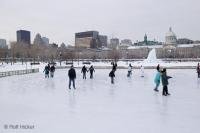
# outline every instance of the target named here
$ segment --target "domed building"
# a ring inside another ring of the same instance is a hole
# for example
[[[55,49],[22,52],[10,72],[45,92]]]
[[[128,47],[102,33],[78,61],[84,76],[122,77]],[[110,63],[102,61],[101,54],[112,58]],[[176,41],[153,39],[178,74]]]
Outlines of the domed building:
[[[168,32],[166,33],[165,40],[166,44],[173,44],[171,45],[176,44],[177,44],[177,38],[175,33],[173,32],[171,27],[170,27]]]

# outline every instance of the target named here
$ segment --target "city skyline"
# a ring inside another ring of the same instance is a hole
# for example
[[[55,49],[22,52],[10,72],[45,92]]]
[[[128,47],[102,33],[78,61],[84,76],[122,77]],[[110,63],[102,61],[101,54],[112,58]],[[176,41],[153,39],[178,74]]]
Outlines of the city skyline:
[[[74,35],[76,32],[96,30],[106,35],[110,38],[115,37],[122,39],[130,39],[134,41],[143,39],[145,33],[147,34],[149,39],[155,39],[159,41],[164,41],[165,35],[169,27],[172,27],[179,38],[186,37],[195,40],[199,40],[200,27],[197,26],[200,22],[200,9],[197,7],[200,3],[198,0],[187,0],[177,1],[151,0],[147,1],[143,0],[104,0],[98,1],[86,0],[84,1],[78,0],[67,2],[63,0],[59,0],[55,2],[45,0],[41,1],[37,0],[1,0],[0,9],[1,20],[0,31],[0,38],[4,38],[8,41],[16,41],[16,30],[26,30],[31,31],[31,39],[32,43],[36,34],[39,33],[49,38],[50,42],[54,42],[60,44],[63,42],[66,44],[74,44]]]

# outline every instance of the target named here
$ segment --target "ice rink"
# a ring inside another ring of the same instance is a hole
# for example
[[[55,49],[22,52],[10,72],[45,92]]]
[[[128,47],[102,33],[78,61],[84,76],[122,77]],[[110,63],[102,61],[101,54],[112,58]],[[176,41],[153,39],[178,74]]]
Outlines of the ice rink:
[[[154,83],[155,70],[145,70],[145,78],[140,78],[140,70],[134,70],[131,78],[126,78],[127,70],[117,70],[116,75],[115,84],[112,85],[108,76],[110,70],[98,69],[94,74],[94,79],[89,79],[89,73],[87,76],[87,80],[83,80],[79,68],[77,71],[76,90],[68,91],[68,82],[67,69],[63,70],[57,70],[54,78],[45,79],[43,72],[33,74],[0,78],[0,133],[198,133],[200,129],[200,80],[197,79],[197,75],[195,70],[168,70],[168,75],[174,77],[169,80],[169,92],[172,95],[164,98],[161,93],[162,86],[159,87],[159,93],[153,91]],[[34,129],[17,129],[5,128],[5,125],[34,125]]]

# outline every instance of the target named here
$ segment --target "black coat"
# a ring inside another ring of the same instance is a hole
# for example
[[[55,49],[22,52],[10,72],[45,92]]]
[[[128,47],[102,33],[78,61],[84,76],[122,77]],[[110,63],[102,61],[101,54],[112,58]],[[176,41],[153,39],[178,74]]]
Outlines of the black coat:
[[[173,78],[169,76],[167,76],[166,72],[165,72],[161,74],[161,78],[163,86],[167,86],[169,84],[168,79]]]
[[[68,75],[70,79],[75,79],[76,77],[76,73],[74,68],[72,68],[68,71]]]
[[[113,64],[113,68],[112,68],[115,72],[117,68],[117,64]]]
[[[160,66],[159,65],[156,67],[157,71],[160,71]]]
[[[45,68],[43,72],[45,72],[45,74],[49,74],[49,70],[48,66],[45,66]]]
[[[87,72],[87,68],[85,66],[83,67],[81,72],[86,73]]]
[[[200,73],[200,67],[198,65],[197,69],[197,73]]]
[[[113,70],[109,73],[109,77],[115,77],[115,74]]]
[[[55,71],[55,67],[53,66],[51,66],[50,69],[51,72],[54,72]]]
[[[90,67],[89,69],[90,73],[93,73],[95,71],[93,67]]]

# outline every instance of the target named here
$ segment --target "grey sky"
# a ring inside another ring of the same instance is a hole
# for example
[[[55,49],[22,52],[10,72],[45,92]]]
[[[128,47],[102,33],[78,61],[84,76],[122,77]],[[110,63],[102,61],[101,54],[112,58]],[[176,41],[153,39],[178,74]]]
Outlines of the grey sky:
[[[0,0],[0,38],[4,38],[10,41],[16,41],[16,30],[21,29],[31,30],[32,34],[32,41],[38,31],[43,36],[50,38],[50,42],[54,42],[59,43],[63,42],[67,44],[74,42],[74,33],[76,32],[90,30],[97,30],[102,34],[106,34],[109,38],[114,37],[118,37],[122,39],[128,38],[134,41],[137,40],[142,40],[146,32],[150,39],[155,39],[160,41],[164,41],[164,36],[170,26],[171,26],[178,37],[187,37],[195,40],[200,39],[200,7],[199,9],[200,1],[198,0],[69,0]]]

